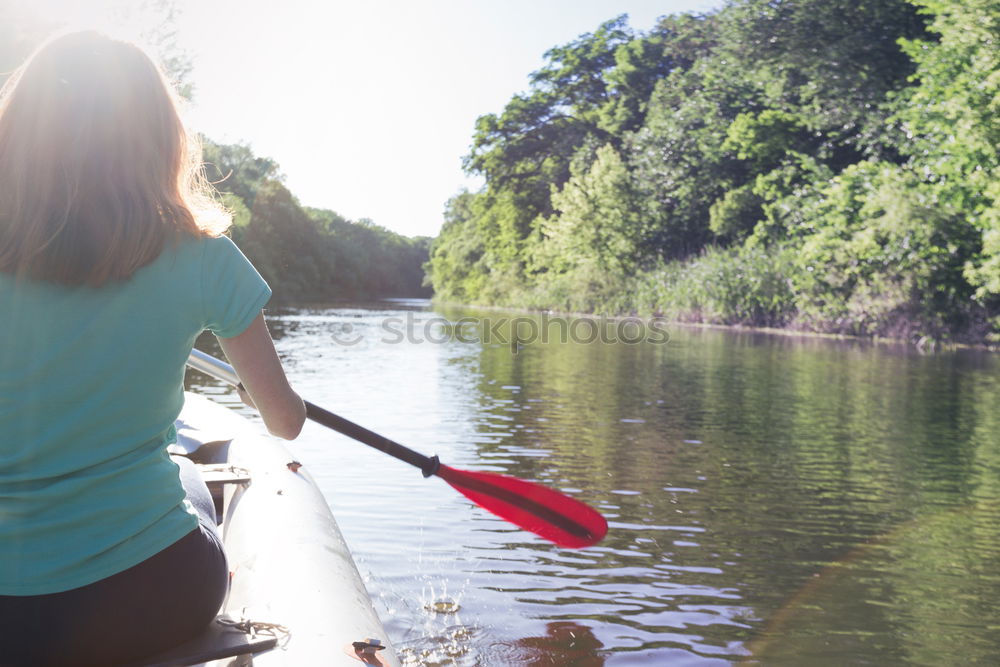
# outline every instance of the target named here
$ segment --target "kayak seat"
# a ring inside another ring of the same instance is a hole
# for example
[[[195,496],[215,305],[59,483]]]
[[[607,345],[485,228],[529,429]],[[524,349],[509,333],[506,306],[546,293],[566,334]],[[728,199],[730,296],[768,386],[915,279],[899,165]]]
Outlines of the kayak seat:
[[[182,667],[201,664],[210,661],[231,658],[238,658],[274,648],[278,640],[277,636],[244,631],[241,627],[234,627],[227,617],[220,616],[199,636],[171,649],[130,664],[124,667]],[[251,663],[240,661],[233,661],[225,665],[242,665]]]
[[[227,484],[248,484],[251,480],[250,474],[247,470],[226,464],[197,464],[198,469],[210,490],[214,487],[221,487]]]
[[[215,506],[217,523],[221,522],[224,504],[224,487],[229,484],[249,484],[252,478],[249,471],[226,464],[213,464],[197,463],[197,467],[211,494]]]

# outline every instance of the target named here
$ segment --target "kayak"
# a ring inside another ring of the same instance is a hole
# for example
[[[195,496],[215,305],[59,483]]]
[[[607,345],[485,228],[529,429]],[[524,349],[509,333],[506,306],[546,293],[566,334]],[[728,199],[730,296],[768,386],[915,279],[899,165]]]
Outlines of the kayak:
[[[298,463],[280,441],[264,434],[260,428],[226,408],[202,396],[189,393],[177,424],[178,438],[170,453],[186,455],[198,464],[214,497],[231,573],[231,590],[218,619],[200,638],[140,663],[149,666],[210,665],[214,667],[256,666],[349,665],[367,664],[399,667],[399,661],[392,648],[348,548],[327,503],[305,465]]]

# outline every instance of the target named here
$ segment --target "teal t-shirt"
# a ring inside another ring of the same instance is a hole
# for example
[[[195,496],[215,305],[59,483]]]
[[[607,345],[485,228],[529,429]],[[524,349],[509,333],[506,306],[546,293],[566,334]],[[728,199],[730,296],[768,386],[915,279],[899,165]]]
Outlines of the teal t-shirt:
[[[59,592],[83,586],[129,568],[169,546],[198,526],[196,515],[186,501],[176,467],[165,451],[174,438],[174,422],[182,407],[185,364],[196,337],[207,328],[223,338],[240,334],[250,325],[270,297],[269,287],[229,238],[186,239],[165,249],[158,258],[126,280],[97,288],[18,280],[0,272],[0,595],[33,595]]]

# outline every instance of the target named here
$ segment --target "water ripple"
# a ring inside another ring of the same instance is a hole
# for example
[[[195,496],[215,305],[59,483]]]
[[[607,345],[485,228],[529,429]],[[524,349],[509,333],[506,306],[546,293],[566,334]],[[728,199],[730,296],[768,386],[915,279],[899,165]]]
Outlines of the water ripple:
[[[1000,382],[995,359],[961,351],[920,358],[891,348],[701,330],[677,330],[670,345],[604,346],[532,343],[512,356],[508,347],[384,340],[384,322],[411,314],[420,327],[431,317],[424,302],[290,310],[272,318],[278,349],[297,388],[313,401],[455,466],[500,472],[548,484],[597,507],[609,519],[609,535],[601,545],[580,551],[561,550],[484,513],[440,481],[312,425],[293,446],[325,491],[405,665],[467,666],[726,665],[747,660],[760,664],[992,664],[1000,647],[1000,485],[996,481],[1000,463]],[[229,390],[209,382],[200,387],[235,408],[238,399]],[[363,339],[354,346],[334,342],[348,328]],[[455,613],[438,613],[442,599],[455,602]],[[454,321],[465,313],[438,313]]]

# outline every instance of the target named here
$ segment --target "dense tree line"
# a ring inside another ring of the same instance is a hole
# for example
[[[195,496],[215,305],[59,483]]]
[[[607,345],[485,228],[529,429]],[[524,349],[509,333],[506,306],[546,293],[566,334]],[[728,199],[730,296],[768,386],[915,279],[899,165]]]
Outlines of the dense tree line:
[[[430,239],[426,237],[408,238],[376,225],[369,220],[351,221],[332,211],[302,206],[283,183],[277,163],[272,159],[256,156],[249,146],[241,144],[222,145],[204,139],[203,144],[206,174],[223,197],[223,203],[235,214],[231,236],[271,285],[278,300],[320,300],[332,298],[384,296],[429,296],[429,289],[423,285],[422,265],[428,258]]]
[[[247,144],[222,145],[202,137],[206,175],[219,192],[224,205],[233,213],[234,224],[229,234],[273,287],[275,302],[382,296],[430,296],[430,289],[424,285],[423,265],[428,259],[430,238],[407,238],[365,220],[351,221],[332,211],[303,207],[284,184],[277,161],[255,155]],[[27,57],[40,41],[62,26],[42,19],[25,4],[0,0],[0,86],[6,79],[8,73]],[[133,10],[152,12],[162,18],[157,33],[146,36],[181,94],[189,98],[195,92],[190,79],[193,67],[188,56],[176,46],[173,17],[175,10],[172,0],[146,0]]]
[[[663,17],[649,33],[634,32],[622,16],[546,54],[546,64],[532,75],[529,92],[514,96],[501,112],[479,118],[465,168],[486,178],[481,192],[461,192],[449,202],[442,232],[433,244],[428,272],[439,299],[585,311],[660,313],[682,319],[781,326],[857,334],[984,340],[1000,331],[1000,29],[1000,0],[733,0],[717,13]]]

